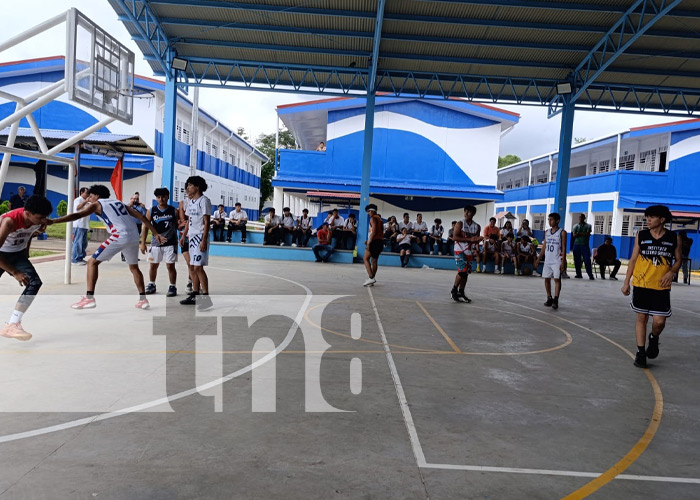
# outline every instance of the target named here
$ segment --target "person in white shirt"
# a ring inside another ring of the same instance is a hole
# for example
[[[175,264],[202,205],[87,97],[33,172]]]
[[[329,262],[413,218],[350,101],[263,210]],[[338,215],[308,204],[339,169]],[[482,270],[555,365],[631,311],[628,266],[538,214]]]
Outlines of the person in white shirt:
[[[193,291],[186,299],[179,302],[183,305],[196,305],[199,311],[209,309],[213,305],[208,293],[208,277],[204,268],[208,265],[211,204],[210,199],[203,194],[208,188],[206,181],[200,176],[190,176],[185,183],[185,192],[189,199],[185,203],[185,210],[188,217],[186,227],[184,231],[189,240],[190,263],[192,267]]]
[[[413,229],[413,225],[410,221],[410,217],[409,213],[404,213],[403,215],[403,219],[398,225],[398,231],[400,234],[405,227],[410,235]]]
[[[408,233],[408,230],[405,226],[397,237],[397,243],[400,255],[401,267],[407,267],[411,254],[411,250],[412,242],[416,237],[413,235]]]
[[[71,263],[77,265],[85,265],[88,263],[83,259],[85,258],[88,241],[89,221],[89,217],[85,217],[75,221],[73,225],[73,237]],[[79,196],[75,198],[73,206],[73,212],[80,211],[87,204],[88,188],[84,187],[80,189]]]
[[[294,238],[294,233],[296,222],[294,217],[289,207],[283,207],[283,214],[281,218],[281,226],[282,236],[280,245],[288,246],[287,240],[287,236],[290,236],[290,243],[293,247],[297,244],[293,242]]]
[[[328,216],[325,221],[328,223],[332,234],[332,239],[335,239],[334,249],[337,249],[342,239],[342,231],[344,226],[345,220],[342,216],[339,215],[339,209],[334,209]]]
[[[430,254],[436,254],[445,255],[446,253],[444,246],[443,239],[444,229],[441,223],[441,218],[436,218],[432,227],[429,233],[429,240]],[[432,250],[435,245],[435,251]]]
[[[344,223],[342,231],[341,244],[341,249],[351,250],[354,249],[356,242],[357,224],[357,220],[354,213],[350,213]]]
[[[214,238],[214,242],[224,242],[224,231],[226,224],[226,215],[225,208],[223,204],[219,204],[211,219],[213,228]]]
[[[412,223],[412,227],[410,231],[416,238],[417,243],[422,247],[422,253],[427,254],[428,252],[428,227],[426,222],[422,218],[422,214],[418,212],[416,221]]]
[[[545,233],[544,243],[537,258],[533,264],[536,269],[544,256],[544,267],[542,275],[545,282],[545,288],[547,295],[547,299],[544,305],[558,310],[558,302],[561,289],[561,273],[566,267],[566,263],[567,235],[566,231],[559,227],[560,217],[559,213],[551,213],[548,217],[548,221],[550,228]],[[551,279],[554,279],[555,285],[555,291],[553,297],[551,287]]]
[[[264,220],[265,224],[264,245],[279,245],[281,234],[281,218],[275,214],[275,208],[270,208],[268,215],[265,216]]]
[[[227,242],[231,243],[232,237],[232,233],[235,231],[241,231],[241,243],[246,243],[247,233],[246,225],[248,221],[247,213],[241,209],[241,203],[237,202],[234,207],[234,210],[229,213],[229,221],[227,233]]]
[[[300,247],[306,247],[311,236],[312,232],[313,219],[308,215],[308,209],[303,209],[302,212],[303,215],[297,219],[295,231],[295,243]]]

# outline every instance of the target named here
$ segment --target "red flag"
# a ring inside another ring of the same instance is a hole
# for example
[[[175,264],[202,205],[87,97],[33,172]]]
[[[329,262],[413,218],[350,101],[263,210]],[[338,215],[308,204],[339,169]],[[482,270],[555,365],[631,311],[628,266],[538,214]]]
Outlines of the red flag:
[[[114,169],[111,178],[111,183],[113,187],[115,194],[115,199],[122,200],[123,173],[122,162],[122,158],[118,158]]]

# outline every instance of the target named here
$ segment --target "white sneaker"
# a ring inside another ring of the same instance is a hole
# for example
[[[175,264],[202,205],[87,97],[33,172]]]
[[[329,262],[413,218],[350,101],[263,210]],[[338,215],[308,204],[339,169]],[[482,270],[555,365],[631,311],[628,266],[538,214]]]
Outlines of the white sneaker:
[[[372,286],[376,283],[376,279],[372,278],[368,278],[363,284],[363,286],[367,287],[368,286]]]
[[[293,247],[297,247],[297,244],[296,243],[292,243],[291,246]]]

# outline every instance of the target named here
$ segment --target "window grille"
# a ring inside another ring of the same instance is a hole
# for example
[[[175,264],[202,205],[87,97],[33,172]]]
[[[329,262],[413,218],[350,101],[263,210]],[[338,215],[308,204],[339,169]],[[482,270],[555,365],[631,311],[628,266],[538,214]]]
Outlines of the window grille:
[[[594,226],[593,230],[594,234],[604,234],[605,220],[606,219],[605,215],[596,215],[595,217]]]
[[[544,215],[533,215],[533,222],[532,229],[535,230],[544,230],[545,228],[545,219]]]
[[[649,171],[653,172],[658,170],[658,165],[656,160],[657,154],[657,150],[648,150],[640,153],[639,163],[640,163],[639,169],[643,171]]]
[[[628,155],[622,156],[620,159],[620,165],[619,169],[622,170],[633,170],[635,165],[635,154],[630,154]]]

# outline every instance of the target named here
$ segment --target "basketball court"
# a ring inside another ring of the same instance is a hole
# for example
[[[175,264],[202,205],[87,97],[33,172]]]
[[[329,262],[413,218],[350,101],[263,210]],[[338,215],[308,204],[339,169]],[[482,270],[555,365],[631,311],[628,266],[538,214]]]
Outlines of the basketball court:
[[[213,258],[209,272],[215,308],[201,314],[154,294],[150,311],[135,310],[136,294],[126,265],[115,261],[102,265],[95,310],[75,311],[68,306],[84,293],[84,275],[74,276],[75,284],[62,285],[62,261],[36,264],[45,285],[23,322],[34,337],[30,342],[3,341],[0,346],[1,365],[10,368],[3,379],[0,448],[0,498],[114,498],[561,498],[696,498],[700,493],[698,462],[700,416],[696,287],[673,286],[673,315],[662,338],[660,355],[646,371],[632,365],[634,315],[619,290],[622,282],[566,280],[559,311],[543,308],[544,289],[540,278],[472,274],[467,290],[471,305],[449,301],[453,272],[428,269],[381,268],[376,287],[362,288],[362,266]],[[10,279],[0,280],[1,301],[8,313],[20,289]]]

